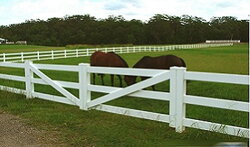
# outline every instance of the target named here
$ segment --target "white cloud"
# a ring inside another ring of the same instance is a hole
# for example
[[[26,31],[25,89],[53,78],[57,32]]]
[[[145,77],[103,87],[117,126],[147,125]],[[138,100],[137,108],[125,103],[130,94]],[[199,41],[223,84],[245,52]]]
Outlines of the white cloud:
[[[196,16],[204,18],[208,20],[213,16],[235,16],[240,19],[247,19],[249,12],[248,8],[249,4],[249,0],[208,0],[210,1],[202,0],[153,0],[155,1],[149,0],[10,0],[6,4],[0,1],[0,25],[4,25],[14,23],[19,23],[29,19],[45,19],[52,17],[62,17],[66,15],[70,15],[81,14],[79,15],[89,14],[98,18],[106,18],[110,15],[121,15],[128,19],[134,19],[147,20],[155,14],[163,14],[174,15],[179,16],[184,14]]]

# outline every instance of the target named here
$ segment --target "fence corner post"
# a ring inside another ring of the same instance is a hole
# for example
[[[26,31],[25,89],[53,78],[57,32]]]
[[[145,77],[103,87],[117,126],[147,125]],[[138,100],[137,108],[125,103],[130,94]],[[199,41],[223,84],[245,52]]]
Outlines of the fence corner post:
[[[186,112],[186,106],[184,102],[184,97],[186,93],[186,82],[184,78],[185,72],[186,72],[186,68],[182,67],[171,67],[170,70],[171,77],[170,82],[170,90],[171,98],[169,106],[170,104],[170,113],[169,111],[170,117],[170,122],[169,126],[171,127],[175,127],[176,131],[177,132],[181,133],[182,132],[186,129],[185,128],[183,125],[183,119],[185,118]]]
[[[81,63],[79,65],[79,96],[80,102],[79,106],[81,110],[88,110],[88,108],[87,103],[90,102],[91,98],[91,93],[88,89],[88,87],[90,84],[90,72],[89,74],[88,69],[90,66],[89,64]]]
[[[32,94],[34,91],[34,85],[31,80],[32,80],[33,76],[33,72],[31,71],[30,66],[32,63],[32,61],[28,61],[30,60],[26,61],[25,62],[25,80],[26,94],[26,98],[29,99],[33,97]]]

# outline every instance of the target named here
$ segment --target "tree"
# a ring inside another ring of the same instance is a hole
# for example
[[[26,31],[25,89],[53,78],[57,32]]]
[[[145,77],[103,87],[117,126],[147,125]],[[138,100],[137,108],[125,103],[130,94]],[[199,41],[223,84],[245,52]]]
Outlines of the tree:
[[[87,14],[88,15],[78,15],[66,16],[62,18],[50,18],[45,21],[37,19],[35,20],[29,20],[22,23],[5,26],[0,26],[0,37],[8,39],[10,41],[26,40],[29,44],[59,46],[64,46],[68,44],[165,44],[188,43],[196,43],[203,42],[208,39],[213,40],[219,39],[228,40],[233,39],[248,42],[248,21],[244,20],[237,20],[237,18],[229,16],[217,17],[213,17],[209,22],[199,17],[186,15],[178,16],[172,16],[165,14],[156,14],[147,21],[145,22],[133,19],[129,21],[125,19],[121,15],[115,16],[112,15],[105,19],[97,19]]]

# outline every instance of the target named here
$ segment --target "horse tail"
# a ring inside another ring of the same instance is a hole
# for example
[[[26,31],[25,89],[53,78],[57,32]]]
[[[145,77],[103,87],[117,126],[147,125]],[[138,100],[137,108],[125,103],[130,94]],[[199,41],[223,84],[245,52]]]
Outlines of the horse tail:
[[[183,59],[181,57],[180,59],[183,65],[183,67],[186,67],[186,65]]]

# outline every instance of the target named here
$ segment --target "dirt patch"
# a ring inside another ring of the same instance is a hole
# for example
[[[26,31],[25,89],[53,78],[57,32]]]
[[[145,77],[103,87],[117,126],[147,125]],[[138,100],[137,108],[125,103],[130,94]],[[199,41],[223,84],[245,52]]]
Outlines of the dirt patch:
[[[0,147],[15,147],[19,146],[40,147],[46,146],[47,147],[62,146],[66,146],[58,141],[58,137],[53,133],[49,133],[45,131],[41,130],[39,130],[30,126],[22,121],[22,119],[17,116],[1,112],[0,115]]]

